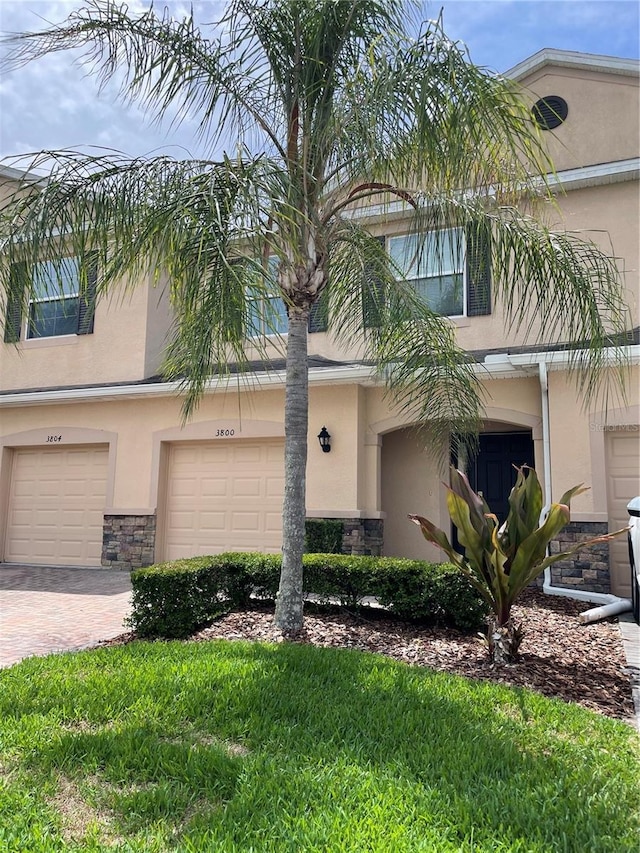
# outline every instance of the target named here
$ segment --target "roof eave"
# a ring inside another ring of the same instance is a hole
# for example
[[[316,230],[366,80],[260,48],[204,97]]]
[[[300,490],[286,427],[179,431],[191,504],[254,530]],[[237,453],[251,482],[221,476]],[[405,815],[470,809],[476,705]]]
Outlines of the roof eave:
[[[519,81],[547,66],[552,66],[570,68],[578,70],[597,71],[620,75],[637,77],[640,73],[640,61],[633,59],[563,50],[552,48],[544,48],[505,72],[501,75]]]

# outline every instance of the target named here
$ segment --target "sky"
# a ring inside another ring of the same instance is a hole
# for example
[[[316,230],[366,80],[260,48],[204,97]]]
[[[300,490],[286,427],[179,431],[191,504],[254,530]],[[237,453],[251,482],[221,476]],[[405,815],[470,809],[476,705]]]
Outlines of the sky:
[[[115,149],[131,156],[167,153],[178,157],[206,155],[194,138],[195,123],[187,119],[179,128],[153,127],[138,108],[118,101],[115,83],[101,92],[95,80],[75,63],[72,53],[67,51],[46,57],[0,77],[0,159],[6,165],[18,165],[9,158],[30,152],[99,146]],[[423,4],[425,18],[436,18],[442,8],[445,30],[450,38],[464,42],[473,62],[492,70],[503,72],[545,47],[639,59],[640,55],[640,2],[636,0],[442,0]],[[80,0],[0,0],[0,34],[39,30],[51,23],[61,23]],[[224,5],[224,0],[192,0],[197,23],[217,20]],[[176,17],[189,10],[189,4],[175,0],[167,3]],[[128,0],[130,10],[147,8],[140,0]],[[156,9],[166,4],[156,0]]]

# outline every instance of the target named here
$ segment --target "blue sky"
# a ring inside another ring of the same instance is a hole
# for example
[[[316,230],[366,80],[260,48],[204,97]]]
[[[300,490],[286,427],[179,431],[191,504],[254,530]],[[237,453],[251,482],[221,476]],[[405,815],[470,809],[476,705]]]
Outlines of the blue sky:
[[[35,151],[96,145],[114,148],[133,156],[164,150],[182,157],[187,149],[194,154],[200,154],[193,140],[193,127],[188,121],[172,133],[146,124],[143,115],[134,107],[117,103],[115,86],[100,93],[96,83],[74,64],[70,53],[61,53],[44,59],[2,77],[0,81],[0,158]],[[504,72],[545,46],[638,59],[640,55],[640,4],[635,0],[443,0],[437,3],[427,2],[423,6],[425,17],[436,17],[443,7],[445,28],[450,37],[466,43],[474,63]],[[0,0],[0,29],[3,33],[41,29],[46,21],[59,23],[79,3],[62,0]],[[223,0],[194,0],[195,17],[201,22],[216,20]],[[169,4],[176,15],[188,9],[188,3],[176,1]],[[130,9],[144,8],[146,4],[136,0],[129,0]]]

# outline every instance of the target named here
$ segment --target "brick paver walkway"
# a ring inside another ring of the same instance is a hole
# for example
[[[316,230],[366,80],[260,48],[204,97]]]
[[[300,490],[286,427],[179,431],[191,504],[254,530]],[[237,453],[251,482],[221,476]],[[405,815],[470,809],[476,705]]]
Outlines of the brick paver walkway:
[[[0,666],[7,666],[29,656],[83,648],[124,633],[123,619],[130,613],[131,584],[129,573],[110,570],[9,566],[0,564]]]

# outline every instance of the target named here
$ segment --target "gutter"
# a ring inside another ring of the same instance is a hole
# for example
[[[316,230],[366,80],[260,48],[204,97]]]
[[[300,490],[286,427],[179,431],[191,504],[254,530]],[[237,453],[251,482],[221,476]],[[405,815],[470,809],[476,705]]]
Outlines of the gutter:
[[[72,388],[50,390],[6,393],[0,395],[0,408],[33,405],[48,405],[83,402],[149,398],[172,396],[180,391],[182,387],[180,381],[118,385],[106,387]],[[268,387],[284,387],[286,375],[283,370],[260,373],[234,374],[210,380],[206,383],[204,394],[211,393],[236,387],[242,389],[258,389]],[[372,386],[377,384],[375,369],[367,365],[355,365],[333,368],[310,368],[309,373],[309,384],[350,384],[355,382],[359,384]]]
[[[539,370],[538,365],[543,361],[547,370],[562,370],[567,368],[571,361],[575,362],[586,350],[556,350],[513,354],[507,353],[498,353],[487,355],[484,362],[478,365],[479,368],[486,369],[490,374],[501,371],[511,373],[515,376],[519,374],[523,368],[535,368]],[[633,344],[625,347],[611,346],[604,356],[604,366],[617,366],[622,363],[635,364],[640,364],[640,345]]]
[[[552,48],[543,48],[503,73],[501,76],[517,80],[524,78],[536,71],[550,65],[559,67],[572,68],[580,70],[599,71],[628,76],[637,77],[640,66],[639,60],[612,56],[571,51]]]
[[[35,391],[19,391],[0,394],[0,408],[31,405],[46,405],[109,400],[150,398],[172,396],[181,390],[180,382],[156,382],[148,383]],[[568,366],[570,353],[566,351],[545,351],[544,352],[517,354],[499,353],[486,356],[485,361],[474,365],[474,372],[481,377],[506,378],[522,376],[528,368],[537,368],[542,360],[548,370],[562,370]],[[381,383],[375,369],[369,365],[354,364],[328,368],[309,368],[309,384],[344,384],[357,383],[371,388]],[[210,380],[205,387],[205,394],[236,387],[241,389],[282,388],[285,384],[285,370],[270,372],[235,374]],[[606,365],[615,366],[620,363],[620,357],[630,364],[640,364],[640,345],[632,345],[622,348],[615,348],[619,355],[606,353]],[[570,355],[577,356],[575,350]]]

